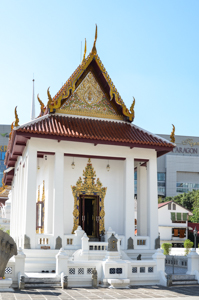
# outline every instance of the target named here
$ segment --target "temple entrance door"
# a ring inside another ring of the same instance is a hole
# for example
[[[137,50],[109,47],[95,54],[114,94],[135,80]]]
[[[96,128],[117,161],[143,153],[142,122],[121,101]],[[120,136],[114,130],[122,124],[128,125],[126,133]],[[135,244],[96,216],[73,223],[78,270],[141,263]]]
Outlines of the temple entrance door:
[[[80,198],[80,212],[79,223],[82,228],[86,233],[90,240],[99,240],[99,196],[93,196],[81,195]]]

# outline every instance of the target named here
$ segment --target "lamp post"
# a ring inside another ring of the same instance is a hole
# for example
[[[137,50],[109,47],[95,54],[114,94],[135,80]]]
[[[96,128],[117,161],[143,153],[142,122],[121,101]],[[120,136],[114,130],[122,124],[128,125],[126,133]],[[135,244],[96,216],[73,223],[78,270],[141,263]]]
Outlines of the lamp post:
[[[197,231],[196,226],[193,232],[194,236],[194,246],[196,250],[196,243]]]

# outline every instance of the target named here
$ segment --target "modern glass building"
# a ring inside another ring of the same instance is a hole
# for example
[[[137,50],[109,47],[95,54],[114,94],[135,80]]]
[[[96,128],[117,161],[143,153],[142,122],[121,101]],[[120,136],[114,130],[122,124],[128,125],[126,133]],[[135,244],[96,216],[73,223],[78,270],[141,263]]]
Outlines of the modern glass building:
[[[172,151],[167,154],[162,156],[157,159],[157,180],[158,196],[164,197],[169,196],[173,197],[181,193],[187,192],[199,189],[199,137],[185,136],[175,136],[176,141],[175,142],[176,146]],[[134,176],[134,187],[135,195],[137,195],[137,172],[135,169]],[[170,141],[170,136],[168,135],[156,134],[165,139]]]
[[[4,161],[6,150],[7,152],[7,147],[9,139],[9,135],[11,128],[11,126],[9,125],[0,125],[0,186],[1,188],[2,184],[3,173],[5,169]]]
[[[169,153],[158,158],[157,162],[158,180],[158,195],[163,197],[168,196],[175,196],[181,193],[187,192],[199,189],[199,137],[187,136],[175,136],[175,142],[176,146],[173,151]],[[170,141],[170,136],[166,135],[158,134],[159,136],[164,138]]]

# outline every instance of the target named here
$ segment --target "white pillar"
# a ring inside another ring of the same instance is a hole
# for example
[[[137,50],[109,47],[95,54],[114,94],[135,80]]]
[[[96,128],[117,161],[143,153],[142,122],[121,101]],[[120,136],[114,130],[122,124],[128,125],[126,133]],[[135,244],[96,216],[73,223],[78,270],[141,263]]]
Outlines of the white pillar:
[[[192,248],[190,252],[187,256],[188,260],[188,264],[187,269],[188,269],[186,274],[190,275],[194,275],[196,270],[198,273],[199,271],[199,256],[194,248]]]
[[[56,275],[59,276],[63,271],[64,275],[68,275],[68,260],[69,258],[65,251],[61,248],[56,256]]]
[[[148,224],[148,228],[149,244],[150,249],[154,249],[155,247],[155,239],[158,238],[158,206],[157,185],[157,162],[156,153],[153,158],[151,158],[147,164],[147,178],[148,186],[147,184],[148,208],[148,219],[147,217]]]
[[[125,162],[124,163],[124,200],[125,205],[124,216],[124,220],[125,236],[126,242],[125,249],[127,248],[127,244],[130,237],[134,239],[134,225],[135,221],[134,220],[135,216],[134,209],[134,158],[126,158]]]
[[[29,147],[28,151],[27,166],[27,172],[26,195],[25,199],[26,203],[25,218],[25,230],[24,234],[25,234],[30,238],[31,248],[35,248],[36,223],[36,208],[37,190],[36,186],[37,168],[37,153],[36,149],[30,146]]]
[[[147,236],[147,168],[144,166],[142,166],[138,165],[137,170],[137,235],[140,236]]]
[[[56,239],[59,235],[62,239],[62,244],[64,248],[63,242],[64,228],[64,153],[58,152],[55,153],[54,170],[54,181],[53,202],[53,233],[56,244]]]

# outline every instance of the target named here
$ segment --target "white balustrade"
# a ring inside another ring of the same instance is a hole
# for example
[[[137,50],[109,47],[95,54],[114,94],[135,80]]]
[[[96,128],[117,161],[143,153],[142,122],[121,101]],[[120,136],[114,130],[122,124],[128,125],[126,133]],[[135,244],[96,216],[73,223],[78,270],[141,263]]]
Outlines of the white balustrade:
[[[108,243],[106,242],[88,242],[89,246],[89,250],[92,251],[106,251],[108,246]]]

